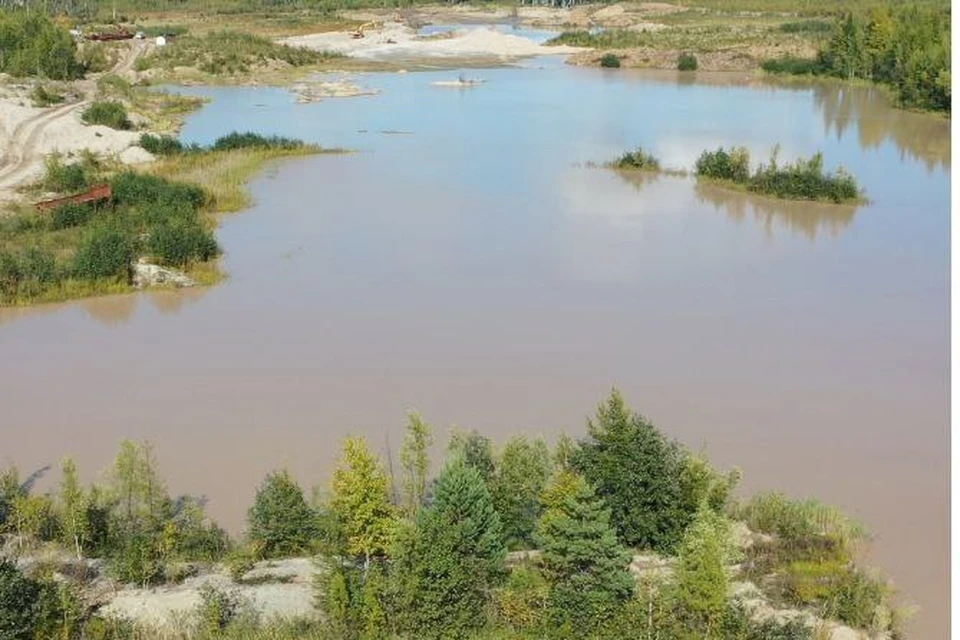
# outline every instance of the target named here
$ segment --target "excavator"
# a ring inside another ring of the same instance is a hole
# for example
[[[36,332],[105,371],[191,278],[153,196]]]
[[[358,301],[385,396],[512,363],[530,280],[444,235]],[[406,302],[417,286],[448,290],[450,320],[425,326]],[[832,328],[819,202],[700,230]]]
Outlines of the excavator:
[[[361,25],[354,31],[350,32],[350,36],[355,39],[364,38],[364,30],[367,29],[375,28],[380,24],[376,22],[368,22]]]

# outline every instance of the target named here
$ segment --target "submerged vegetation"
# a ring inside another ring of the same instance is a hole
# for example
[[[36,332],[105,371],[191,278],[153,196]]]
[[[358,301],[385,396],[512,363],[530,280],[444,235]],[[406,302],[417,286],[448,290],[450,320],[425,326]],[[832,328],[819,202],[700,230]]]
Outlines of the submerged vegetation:
[[[260,560],[309,555],[317,558],[314,585],[317,615],[304,620],[263,620],[238,591],[206,585],[197,592],[199,606],[180,621],[176,638],[319,638],[335,640],[362,638],[570,638],[572,633],[594,639],[702,638],[720,640],[814,640],[813,617],[758,614],[757,598],[826,615],[875,633],[897,632],[888,584],[856,564],[864,531],[834,509],[813,501],[794,501],[778,494],[759,495],[739,504],[731,497],[740,473],[718,473],[704,457],[690,453],[629,408],[616,390],[600,407],[580,442],[563,437],[552,451],[541,439],[511,438],[499,449],[477,432],[454,432],[445,461],[433,472],[429,454],[433,429],[411,414],[401,452],[401,473],[396,477],[362,438],[347,438],[326,491],[314,490],[311,502],[294,477],[284,470],[269,473],[255,493],[243,539],[232,539],[206,516],[202,499],[170,495],[149,445],[123,442],[103,485],[81,486],[73,460],[63,461],[59,486],[47,495],[33,491],[39,474],[23,479],[13,467],[0,474],[0,531],[14,555],[27,557],[44,548],[48,565],[31,564],[27,576],[6,560],[0,561],[0,622],[15,620],[22,637],[173,638],[173,631],[150,628],[145,623],[107,617],[84,604],[84,586],[98,576],[84,558],[102,558],[101,570],[118,585],[145,586],[169,584],[216,562],[227,565],[237,584]],[[734,595],[735,583],[763,591],[752,603]],[[669,569],[646,571],[638,558],[659,558]]]
[[[112,173],[109,167],[88,153],[70,165],[57,155],[50,158],[42,187],[53,192],[74,193],[106,180],[111,185],[112,197],[107,202],[63,205],[47,215],[30,212],[0,220],[0,305],[11,305],[129,290],[132,285],[132,262],[141,257],[153,263],[185,270],[205,282],[213,276],[202,266],[220,253],[213,232],[215,221],[210,214],[215,211],[235,210],[247,203],[243,185],[268,159],[318,152],[320,148],[289,139],[265,137],[254,134],[231,134],[220,139],[208,149],[190,147],[188,152],[168,139],[144,136],[145,143],[179,150],[145,174],[126,170]]]

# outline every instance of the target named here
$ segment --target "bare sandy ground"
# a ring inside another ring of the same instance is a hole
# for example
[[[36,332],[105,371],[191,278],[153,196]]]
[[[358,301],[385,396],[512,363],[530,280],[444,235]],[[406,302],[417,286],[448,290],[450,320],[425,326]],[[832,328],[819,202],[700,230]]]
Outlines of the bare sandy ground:
[[[386,22],[380,28],[367,30],[365,37],[353,39],[347,32],[330,32],[291,37],[283,40],[286,44],[321,50],[334,51],[357,58],[375,60],[423,60],[492,59],[504,61],[539,55],[571,54],[582,50],[576,47],[546,47],[523,37],[502,32],[491,26],[465,26],[455,31],[448,37],[419,37],[415,29],[398,22]]]

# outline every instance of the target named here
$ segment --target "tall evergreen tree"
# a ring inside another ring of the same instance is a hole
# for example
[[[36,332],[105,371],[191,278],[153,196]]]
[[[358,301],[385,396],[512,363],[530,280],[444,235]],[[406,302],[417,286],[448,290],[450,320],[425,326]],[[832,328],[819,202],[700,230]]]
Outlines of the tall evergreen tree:
[[[541,565],[544,574],[551,586],[549,604],[554,624],[584,631],[590,629],[615,613],[633,592],[634,581],[628,570],[630,556],[621,545],[610,522],[610,512],[588,483],[580,476],[571,484],[569,475],[561,474],[565,484],[560,501],[545,511],[538,525],[537,537],[542,550]]]
[[[313,512],[306,503],[302,489],[287,471],[283,470],[269,474],[262,483],[257,493],[253,504],[248,513],[248,536],[253,543],[259,547],[264,557],[279,557],[299,554],[308,550],[316,533],[316,524]]]
[[[705,638],[720,638],[723,618],[729,593],[729,582],[726,569],[731,553],[729,525],[723,517],[705,506],[698,514],[685,533],[679,549],[678,558],[674,579],[674,596],[677,608],[688,628],[701,634]]]
[[[684,451],[677,443],[670,441],[642,416],[631,412],[619,392],[614,390],[606,402],[599,406],[596,418],[588,422],[588,436],[573,455],[573,465],[586,479],[611,509],[611,520],[621,540],[628,546],[646,548],[669,553],[674,551],[684,529],[695,513],[696,506],[691,508],[684,499],[681,481]]]
[[[404,630],[425,638],[462,638],[484,624],[484,609],[490,598],[490,589],[503,575],[505,555],[499,516],[494,509],[489,492],[479,472],[464,461],[462,457],[457,457],[445,467],[438,478],[434,505],[420,511],[415,530],[402,530],[393,554],[398,610]]]

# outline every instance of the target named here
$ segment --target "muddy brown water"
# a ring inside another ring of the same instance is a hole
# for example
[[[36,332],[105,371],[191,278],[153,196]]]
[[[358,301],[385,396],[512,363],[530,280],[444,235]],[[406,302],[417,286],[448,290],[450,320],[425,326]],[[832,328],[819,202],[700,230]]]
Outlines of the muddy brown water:
[[[484,70],[485,85],[464,91],[430,87],[432,81],[456,78],[457,72],[365,75],[358,81],[381,90],[378,96],[296,105],[290,93],[275,89],[190,89],[214,97],[185,127],[184,138],[204,143],[233,129],[253,129],[357,149],[353,155],[314,157],[274,166],[252,184],[255,207],[225,219],[219,234],[230,279],[213,289],[132,295],[0,313],[0,458],[30,471],[73,453],[90,479],[109,463],[122,437],[152,441],[173,491],[206,494],[211,514],[238,531],[259,479],[272,468],[289,467],[305,485],[324,485],[343,436],[363,433],[382,451],[400,441],[405,411],[416,409],[443,435],[452,423],[502,439],[511,433],[582,435],[585,417],[615,384],[635,407],[689,447],[706,449],[717,465],[741,467],[746,491],[779,490],[836,503],[863,520],[875,534],[872,560],[895,579],[905,599],[918,605],[912,637],[945,637],[949,621],[949,121],[890,109],[880,91],[831,85],[778,87],[679,80],[672,74],[604,73],[541,59],[517,69]],[[858,207],[787,203],[697,184],[691,178],[625,176],[591,167],[641,143],[674,168],[691,167],[701,149],[743,143],[761,160],[778,141],[782,160],[823,150],[829,168],[841,163],[865,186],[871,203]]]

